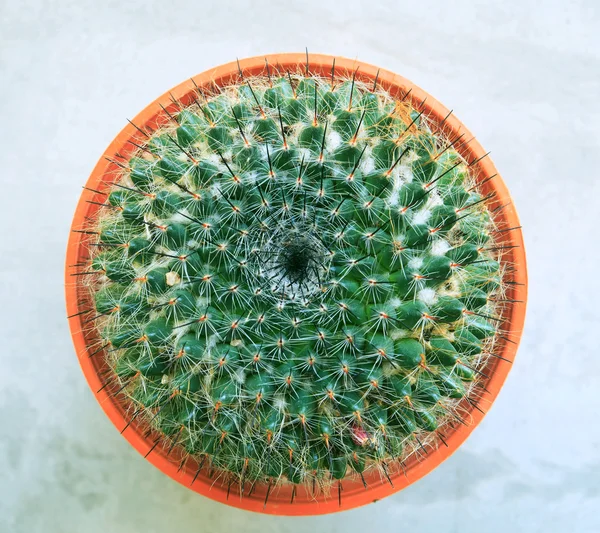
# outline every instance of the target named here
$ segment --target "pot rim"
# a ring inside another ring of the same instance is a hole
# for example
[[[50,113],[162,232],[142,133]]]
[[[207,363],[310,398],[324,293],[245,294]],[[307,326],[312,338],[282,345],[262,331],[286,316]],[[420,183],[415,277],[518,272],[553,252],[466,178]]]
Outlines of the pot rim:
[[[241,73],[246,76],[266,74],[265,60],[272,70],[308,68],[311,74],[330,76],[334,56],[319,54],[284,53],[253,57],[225,64],[199,74],[168,91],[144,108],[112,141],[92,171],[77,205],[67,248],[65,275],[66,306],[72,338],[80,365],[88,383],[105,413],[130,444],[158,469],[178,482],[211,499],[242,509],[276,515],[316,515],[346,510],[377,501],[406,487],[429,473],[451,455],[464,442],[495,400],[508,374],[514,359],[523,329],[527,296],[527,279],[525,250],[518,216],[507,188],[489,157],[476,139],[463,143],[458,151],[477,167],[477,183],[486,181],[482,188],[483,192],[496,192],[496,201],[505,206],[493,217],[509,230],[503,231],[500,241],[515,246],[504,256],[515,268],[506,298],[518,301],[505,306],[503,314],[504,340],[500,340],[496,353],[499,357],[489,363],[490,377],[483,381],[486,388],[476,408],[470,405],[467,425],[459,425],[444,437],[447,446],[428,447],[428,454],[420,459],[409,458],[404,470],[390,475],[393,485],[374,471],[367,477],[368,489],[364,488],[360,480],[349,478],[343,479],[343,497],[334,489],[328,497],[296,493],[292,502],[291,487],[256,486],[251,495],[240,496],[239,491],[222,485],[194,466],[186,464],[180,468],[181,454],[175,451],[169,455],[156,438],[156,434],[144,435],[145,426],[128,416],[128,402],[111,395],[112,389],[101,380],[99,373],[103,365],[102,358],[90,348],[91,341],[85,331],[83,310],[85,295],[72,276],[73,268],[86,254],[87,234],[75,231],[84,226],[84,219],[100,207],[92,203],[102,198],[96,191],[116,179],[118,167],[106,158],[114,159],[116,153],[130,153],[133,149],[126,141],[144,138],[135,126],[160,125],[169,120],[162,108],[175,109],[173,101],[190,102],[196,85],[202,87],[213,83],[224,86],[241,80]],[[373,83],[374,79],[394,96],[403,95],[407,97],[448,134],[463,134],[471,140],[472,134],[446,107],[413,83],[389,71],[355,60],[335,57],[335,72],[337,76],[355,73],[358,80]],[[268,505],[263,505],[268,492]]]

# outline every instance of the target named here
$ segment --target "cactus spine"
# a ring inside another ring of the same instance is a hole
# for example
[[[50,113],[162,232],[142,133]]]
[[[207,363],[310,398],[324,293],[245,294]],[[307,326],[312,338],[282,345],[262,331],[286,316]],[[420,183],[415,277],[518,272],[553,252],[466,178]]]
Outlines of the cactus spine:
[[[182,447],[186,453],[242,485],[246,482],[323,483],[378,467],[384,474],[408,456],[444,440],[440,426],[460,419],[459,402],[476,394],[474,387],[499,333],[495,323],[502,287],[502,265],[493,246],[493,220],[468,166],[456,150],[457,139],[446,139],[410,99],[395,100],[383,90],[351,79],[327,79],[301,74],[248,78],[210,95],[199,93],[196,102],[171,113],[171,122],[152,133],[133,156],[119,163],[123,167],[90,231],[97,234],[89,276],[82,277],[95,299],[95,315],[85,322],[99,334],[120,393],[131,399],[133,417],[144,419],[163,435],[166,448]]]

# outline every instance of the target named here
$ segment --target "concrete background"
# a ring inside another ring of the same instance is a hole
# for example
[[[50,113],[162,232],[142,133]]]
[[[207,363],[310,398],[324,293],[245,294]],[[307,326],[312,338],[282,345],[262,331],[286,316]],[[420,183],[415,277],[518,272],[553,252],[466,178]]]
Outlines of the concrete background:
[[[304,0],[300,2],[248,1],[17,1],[0,0],[0,182],[1,288],[0,329],[0,531],[8,533],[61,533],[202,531],[357,532],[382,530],[422,532],[550,532],[597,533],[600,529],[600,427],[597,421],[600,362],[598,355],[598,244],[600,180],[598,174],[600,107],[600,9],[596,0],[425,2]],[[241,57],[279,51],[302,51],[306,45],[312,51],[355,57],[400,73],[417,83],[453,109],[489,151],[512,192],[524,226],[530,270],[530,298],[527,325],[520,352],[506,386],[486,420],[454,456],[430,476],[401,493],[366,508],[327,517],[291,519],[252,515],[206,500],[163,476],[130,448],[104,416],[81,375],[68,332],[63,299],[63,261],[69,224],[83,183],[101,153],[129,118],[169,87],[209,67]]]

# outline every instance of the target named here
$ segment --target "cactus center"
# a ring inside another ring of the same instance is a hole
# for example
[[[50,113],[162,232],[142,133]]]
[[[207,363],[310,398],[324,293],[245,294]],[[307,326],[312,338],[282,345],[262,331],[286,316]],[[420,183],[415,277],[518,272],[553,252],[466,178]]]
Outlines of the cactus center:
[[[310,240],[302,237],[294,237],[286,242],[282,243],[284,247],[280,256],[282,270],[292,279],[304,280],[309,275],[309,271],[313,263],[318,266],[319,262],[319,257],[314,258],[315,253],[310,246]]]
[[[258,256],[258,260],[265,265],[262,270],[262,274],[275,297],[281,298],[282,293],[291,300],[299,299],[306,301],[319,292],[327,276],[330,259],[328,250],[316,235],[309,228],[302,226],[283,228],[270,236]]]

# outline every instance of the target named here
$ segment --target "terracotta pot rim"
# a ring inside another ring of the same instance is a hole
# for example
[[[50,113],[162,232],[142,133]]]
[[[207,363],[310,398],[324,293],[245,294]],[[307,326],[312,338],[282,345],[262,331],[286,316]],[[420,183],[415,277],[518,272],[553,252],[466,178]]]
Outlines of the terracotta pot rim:
[[[294,503],[290,503],[290,489],[273,490],[265,508],[263,503],[267,487],[259,487],[253,495],[241,498],[237,492],[212,481],[202,474],[193,482],[196,469],[186,466],[179,470],[178,454],[170,456],[156,444],[154,437],[145,437],[135,422],[128,425],[127,404],[112,396],[98,374],[100,364],[89,347],[83,327],[80,290],[71,275],[84,252],[85,234],[76,232],[84,224],[84,218],[98,208],[89,202],[101,197],[94,192],[86,189],[79,200],[73,221],[67,249],[65,283],[67,311],[72,338],[81,367],[90,387],[107,416],[122,433],[129,443],[161,471],[177,481],[214,500],[243,509],[277,515],[312,515],[330,513],[353,508],[378,500],[404,488],[433,470],[459,447],[483,418],[484,414],[471,407],[469,424],[458,426],[445,440],[448,445],[430,449],[425,457],[410,464],[405,474],[392,475],[393,487],[385,480],[370,478],[366,491],[358,480],[344,480],[342,505],[338,500],[337,490],[327,499],[313,500],[307,495],[297,494]],[[508,205],[495,217],[509,228],[503,235],[505,240],[516,247],[508,252],[508,260],[517,267],[512,276],[513,285],[509,288],[509,298],[520,302],[507,307],[503,316],[508,342],[500,342],[498,356],[514,361],[524,323],[527,294],[527,278],[525,252],[519,220],[508,191],[490,159],[476,139],[472,139],[460,150],[462,155],[475,162],[479,183],[493,176],[484,186],[495,193],[499,202]],[[372,82],[377,77],[378,82],[393,94],[409,94],[413,103],[421,105],[427,115],[437,123],[443,122],[444,130],[453,134],[464,133],[466,138],[472,138],[471,134],[453,114],[433,97],[406,79],[393,73],[359,61],[335,57],[336,75],[355,72],[358,79]],[[115,165],[107,160],[120,151],[127,153],[127,140],[143,138],[134,125],[156,124],[166,117],[160,105],[168,109],[173,105],[171,97],[183,101],[192,94],[195,84],[188,80],[168,91],[142,110],[112,141],[95,167],[86,184],[87,189],[97,190],[115,174]],[[239,69],[248,76],[264,71],[266,58],[272,68],[297,69],[306,67],[306,55],[290,53],[254,57],[222,65],[195,76],[192,80],[201,87],[213,81],[221,86],[240,78]],[[485,383],[487,391],[478,403],[485,413],[496,398],[511,367],[511,363],[496,358],[490,377]],[[310,54],[308,66],[311,72],[325,76],[331,72],[333,56]]]

